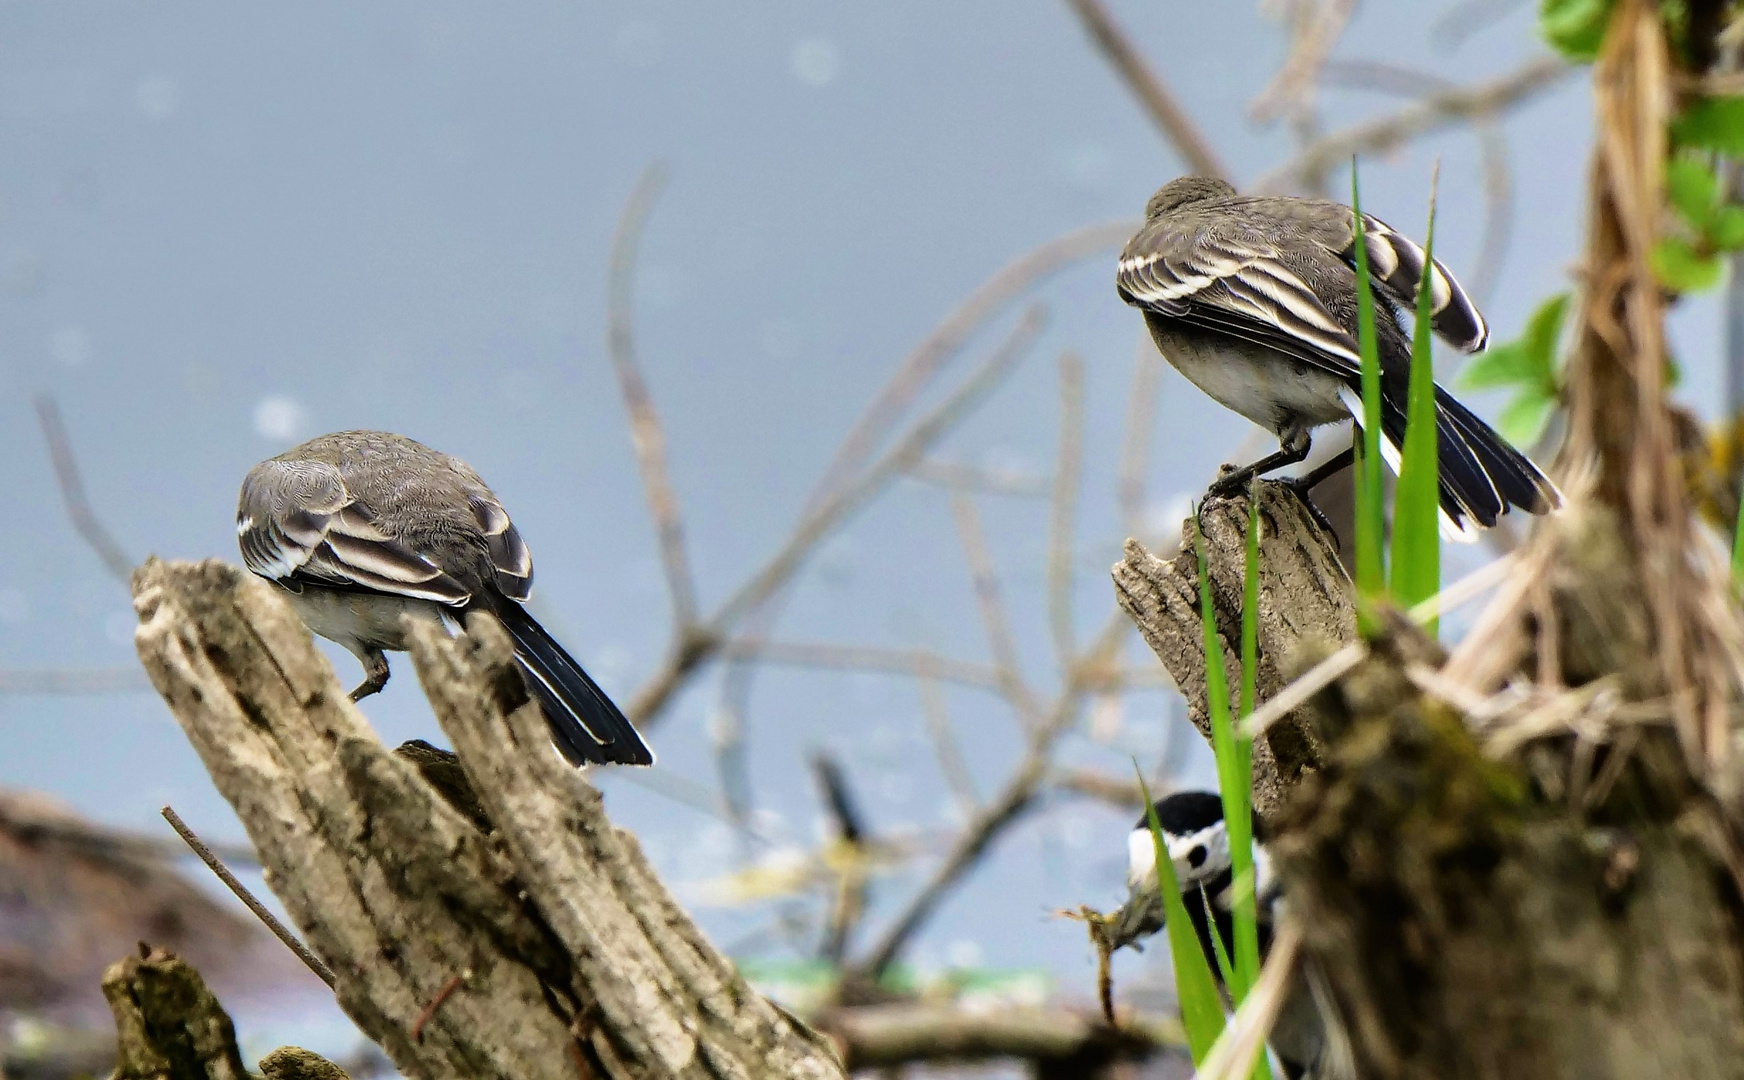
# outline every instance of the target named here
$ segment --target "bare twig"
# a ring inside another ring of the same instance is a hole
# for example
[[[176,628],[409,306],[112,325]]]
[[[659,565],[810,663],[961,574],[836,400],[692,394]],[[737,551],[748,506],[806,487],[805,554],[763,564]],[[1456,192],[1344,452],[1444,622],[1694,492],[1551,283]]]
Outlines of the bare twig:
[[[1205,176],[1226,177],[1229,173],[1202,133],[1188,117],[1155,70],[1143,57],[1115,21],[1102,0],[1068,0],[1095,44],[1115,69],[1142,106],[1194,173]]]
[[[141,692],[151,690],[150,683],[136,667],[110,669],[0,669],[0,694],[39,695],[88,695]]]
[[[160,813],[187,845],[254,915],[283,943],[330,989],[335,988],[335,978],[332,971],[317,957],[241,883],[216,854],[194,833],[171,807],[165,805]]]
[[[657,164],[645,170],[625,207],[613,241],[608,284],[608,345],[630,420],[631,436],[649,508],[656,526],[663,565],[672,603],[676,640],[681,644],[697,620],[695,589],[686,549],[682,519],[667,465],[664,433],[640,367],[635,347],[633,313],[634,271],[638,242],[652,207],[667,178],[663,167]]]
[[[946,657],[927,650],[824,643],[775,641],[753,642],[735,640],[723,646],[722,655],[731,658],[755,658],[761,662],[784,666],[825,668],[911,676],[924,669],[932,679],[997,692],[1001,686],[998,672],[990,665]]]
[[[1071,667],[1059,695],[1044,722],[1030,729],[1027,748],[1020,764],[996,796],[979,810],[952,844],[951,849],[924,887],[913,897],[860,964],[861,973],[874,977],[883,972],[969,869],[975,865],[1004,830],[1031,808],[1045,777],[1055,742],[1076,721],[1088,681],[1094,679],[1096,671],[1115,657],[1131,623],[1117,610],[1092,644]]]
[[[411,1029],[411,1037],[416,1042],[422,1042],[424,1029],[440,1007],[469,977],[465,974],[456,974],[448,980],[415,1019]]]
[[[950,501],[957,525],[959,537],[972,577],[974,590],[1002,692],[1010,701],[1027,727],[1035,723],[1036,709],[1034,697],[1024,678],[1009,612],[1005,604],[997,573],[974,500],[967,495],[955,494]]]
[[[1084,364],[1077,355],[1067,354],[1060,361],[1061,422],[1059,448],[1055,471],[1048,554],[1049,616],[1057,661],[1064,666],[1075,653],[1075,632],[1072,607],[1074,539],[1078,498],[1083,462],[1084,398]]]
[[[1146,488],[1158,393],[1163,367],[1162,356],[1146,333],[1139,342],[1134,361],[1132,384],[1128,396],[1128,406],[1118,468],[1117,496],[1123,531],[1129,536],[1138,537],[1143,531],[1143,517]]]
[[[943,776],[965,820],[979,808],[980,799],[965,757],[957,740],[936,669],[929,660],[921,659],[915,664],[914,672],[920,691],[923,717]]]
[[[51,395],[44,393],[36,397],[35,406],[65,507],[76,530],[97,555],[111,575],[124,584],[129,582],[135,564],[107,528],[99,521],[90,505],[76,458],[56,401]]]
[[[1005,265],[966,298],[904,359],[888,383],[855,423],[812,492],[809,502],[814,505],[847,482],[878,445],[899,415],[921,393],[947,361],[965,345],[973,332],[1011,301],[1044,278],[1072,263],[1123,246],[1140,224],[1133,220],[1123,220],[1088,226],[1060,235]]]
[[[1300,30],[1292,34],[1291,48],[1284,63],[1268,85],[1250,106],[1250,116],[1261,124],[1273,121],[1287,111],[1312,110],[1315,85],[1320,72],[1354,12],[1356,0],[1325,0],[1299,21]]]
[[[1505,75],[1480,84],[1442,91],[1388,115],[1328,134],[1303,149],[1293,160],[1261,177],[1252,187],[1258,191],[1280,191],[1348,160],[1353,155],[1388,151],[1413,138],[1474,118],[1499,113],[1556,84],[1574,69],[1555,57],[1539,57]]]
[[[993,495],[1023,498],[1047,498],[1052,486],[1047,477],[997,470],[967,463],[928,458],[914,464],[906,473],[913,479],[947,489],[977,492]]]
[[[639,723],[651,720],[697,665],[718,650],[727,633],[791,579],[820,540],[914,462],[919,460],[1008,374],[1038,336],[1045,320],[1042,308],[1038,305],[1031,308],[1006,340],[958,390],[919,421],[886,455],[852,484],[831,495],[805,516],[784,545],[723,604],[704,625],[697,649],[669,656],[666,666],[639,691],[631,703],[630,716]]]

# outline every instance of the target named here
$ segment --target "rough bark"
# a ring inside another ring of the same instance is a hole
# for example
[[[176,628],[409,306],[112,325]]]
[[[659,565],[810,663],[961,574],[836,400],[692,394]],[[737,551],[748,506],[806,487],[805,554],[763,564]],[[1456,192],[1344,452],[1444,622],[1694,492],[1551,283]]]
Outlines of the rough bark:
[[[115,1017],[118,1039],[113,1080],[254,1080],[243,1064],[231,1019],[196,970],[173,954],[141,944],[140,953],[113,964],[105,974],[101,987]],[[279,1047],[260,1062],[263,1080],[350,1080],[342,1069],[312,1052],[294,1047]]]
[[[827,1042],[751,990],[666,894],[631,836],[608,823],[598,793],[553,754],[537,706],[529,702],[505,634],[492,618],[476,616],[460,639],[419,636],[412,658],[455,748],[482,817],[455,808],[456,794],[433,786],[416,764],[382,747],[293,613],[270,588],[221,563],[168,564],[152,560],[134,576],[139,651],[146,668],[261,855],[267,878],[313,950],[334,970],[339,1004],[407,1075],[420,1078],[733,1077],[839,1078],[842,1069]]]
[[[1480,725],[1421,689],[1425,672],[1454,672],[1439,646],[1394,614],[1366,659],[1309,705],[1325,752],[1320,769],[1304,772],[1277,805],[1271,845],[1291,914],[1304,927],[1304,956],[1326,983],[1361,1078],[1744,1077],[1744,923],[1734,826],[1694,772],[1665,704],[1557,717],[1544,709]],[[1504,620],[1503,635],[1474,642],[1458,680],[1488,684],[1534,674],[1610,688],[1620,704],[1658,681],[1653,631],[1634,558],[1612,512],[1584,503],[1550,519],[1536,543],[1548,554],[1516,571],[1540,597],[1531,618]],[[1123,600],[1172,671],[1192,670],[1182,656],[1199,646],[1200,618],[1182,584],[1193,563],[1161,564],[1135,551],[1116,572]],[[1286,680],[1330,653],[1334,644],[1317,632],[1292,649],[1289,626],[1279,623],[1270,639],[1273,655],[1295,655],[1276,677]],[[1211,567],[1242,565],[1241,536],[1206,523]],[[1229,641],[1240,622],[1236,588],[1218,588],[1219,626]],[[1130,600],[1133,579],[1171,583],[1168,604]],[[1286,566],[1332,559],[1330,546],[1314,557],[1283,549]],[[1577,701],[1576,692],[1551,688],[1538,699],[1559,706]]]
[[[1117,598],[1185,696],[1193,723],[1210,738],[1195,536],[1203,529],[1208,573],[1231,693],[1240,687],[1240,641],[1249,500],[1246,495],[1207,500],[1198,520],[1185,522],[1180,553],[1166,562],[1129,539],[1124,560],[1113,569]],[[1306,642],[1344,643],[1354,635],[1354,609],[1350,584],[1334,548],[1292,491],[1278,483],[1260,484],[1261,548],[1260,552],[1257,695],[1263,702],[1286,683],[1292,652]],[[1319,763],[1322,751],[1305,708],[1275,723],[1255,750],[1255,807],[1265,817],[1276,812],[1287,789]]]

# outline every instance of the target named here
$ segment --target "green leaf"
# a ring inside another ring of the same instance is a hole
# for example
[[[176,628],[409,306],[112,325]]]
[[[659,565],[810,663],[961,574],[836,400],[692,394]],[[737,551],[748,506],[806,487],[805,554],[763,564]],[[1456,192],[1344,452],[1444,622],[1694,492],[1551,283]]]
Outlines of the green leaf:
[[[1667,161],[1665,178],[1667,194],[1670,201],[1690,224],[1703,229],[1713,216],[1720,197],[1720,181],[1712,169],[1704,162],[1689,154],[1684,154]]]
[[[1661,238],[1649,254],[1650,266],[1661,282],[1669,288],[1681,292],[1703,291],[1719,283],[1723,272],[1723,263],[1717,255],[1699,253],[1687,240],[1673,236]]]
[[[1362,414],[1360,425],[1361,447],[1357,455],[1355,582],[1360,601],[1372,601],[1382,593],[1386,584],[1383,556],[1384,518],[1382,460],[1380,449],[1381,403],[1380,370],[1375,325],[1374,300],[1355,158],[1351,170],[1358,309],[1358,340],[1361,369]],[[1365,622],[1363,603],[1359,603],[1359,630]]]
[[[1732,155],[1744,154],[1744,96],[1726,96],[1700,99],[1692,103],[1671,125],[1671,138],[1676,145],[1709,149]]]
[[[1705,235],[1712,246],[1718,250],[1729,251],[1744,249],[1744,208],[1737,205],[1723,205],[1718,208],[1710,218],[1705,229]]]
[[[1601,47],[1612,7],[1612,0],[1541,0],[1539,16],[1540,30],[1547,42],[1571,61],[1590,62],[1596,58]]]
[[[1180,888],[1145,779],[1134,763],[1146,809],[1147,823],[1153,839],[1158,886],[1165,909],[1165,922],[1177,987],[1177,995],[1192,1057],[1196,1066],[1204,1061],[1224,1027],[1223,1004],[1213,976],[1182,898]]]
[[[1558,397],[1533,388],[1523,389],[1503,410],[1495,427],[1511,443],[1518,446],[1529,446],[1537,442],[1551,416],[1559,404]]]
[[[1534,312],[1521,336],[1513,341],[1493,347],[1467,364],[1460,376],[1460,386],[1469,389],[1503,386],[1527,386],[1553,392],[1556,386],[1556,355],[1562,327],[1570,297],[1568,293],[1561,293],[1548,299]]]
[[[1440,493],[1436,394],[1432,354],[1431,325],[1433,314],[1432,274],[1425,273],[1419,283],[1407,395],[1407,420],[1395,501],[1392,541],[1390,591],[1395,600],[1407,609],[1439,592],[1441,575],[1439,521]],[[1426,264],[1433,266],[1435,207],[1433,191],[1424,249]],[[1433,620],[1426,629],[1432,637],[1439,633]]]

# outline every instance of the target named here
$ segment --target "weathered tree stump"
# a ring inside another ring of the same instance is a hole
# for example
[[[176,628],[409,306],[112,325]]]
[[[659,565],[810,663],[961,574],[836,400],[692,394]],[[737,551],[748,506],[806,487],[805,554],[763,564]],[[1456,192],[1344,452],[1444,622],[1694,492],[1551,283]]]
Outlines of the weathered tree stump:
[[[413,661],[477,801],[478,814],[456,808],[456,785],[432,786],[418,765],[383,748],[290,608],[266,585],[223,563],[171,564],[151,560],[134,577],[139,651],[144,665],[259,851],[268,880],[314,951],[334,971],[337,1001],[407,1076],[571,1080],[579,1076],[636,1078],[841,1077],[841,1065],[829,1043],[751,989],[662,888],[633,838],[606,820],[598,792],[554,754],[536,704],[529,701],[506,634],[492,618],[473,617],[463,637],[415,636]]]

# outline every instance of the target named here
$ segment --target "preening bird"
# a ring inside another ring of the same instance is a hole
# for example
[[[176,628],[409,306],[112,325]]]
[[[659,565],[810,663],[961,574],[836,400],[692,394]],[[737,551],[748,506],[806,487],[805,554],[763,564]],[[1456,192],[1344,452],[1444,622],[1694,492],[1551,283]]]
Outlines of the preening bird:
[[[390,674],[385,652],[407,649],[401,615],[454,626],[465,612],[488,611],[499,619],[510,634],[532,697],[541,705],[556,746],[570,763],[652,764],[654,755],[631,723],[580,666],[525,609],[534,576],[530,552],[498,498],[473,469],[461,461],[402,436],[376,431],[346,431],[319,437],[253,467],[242,484],[237,519],[239,543],[246,568],[281,588],[310,630],[351,650],[364,666],[365,679],[350,695],[355,702],[384,688]]]
[[[1222,980],[1211,934],[1216,933],[1226,956],[1235,955],[1233,912],[1233,871],[1221,798],[1215,793],[1183,790],[1157,801],[1154,807],[1167,852],[1181,890],[1183,903],[1211,970]],[[1342,1055],[1329,1054],[1326,1022],[1308,982],[1299,976],[1290,986],[1267,1040],[1289,1079],[1346,1077]],[[1128,900],[1111,918],[1110,938],[1113,948],[1133,945],[1165,928],[1165,910],[1158,884],[1155,843],[1147,817],[1141,817],[1128,837]],[[1261,960],[1269,953],[1275,910],[1281,903],[1265,847],[1263,821],[1254,817],[1254,885]]]
[[[1314,427],[1362,416],[1354,211],[1331,201],[1281,197],[1244,197],[1219,178],[1182,177],[1162,187],[1147,203],[1145,224],[1122,251],[1116,285],[1122,300],[1141,309],[1158,349],[1175,368],[1218,402],[1277,435],[1279,451],[1223,475],[1211,488],[1214,495],[1237,491],[1250,477],[1307,459]],[[1475,352],[1486,346],[1489,330],[1477,308],[1445,266],[1382,221],[1362,215],[1372,280],[1382,392],[1380,441],[1384,459],[1397,472],[1404,440],[1411,343],[1399,315],[1400,305],[1414,312],[1420,280],[1430,274],[1433,331],[1460,351]],[[1470,540],[1513,507],[1540,514],[1561,504],[1556,486],[1529,460],[1438,385],[1436,395],[1443,531],[1453,539]],[[1302,494],[1352,460],[1348,451],[1294,483]]]

